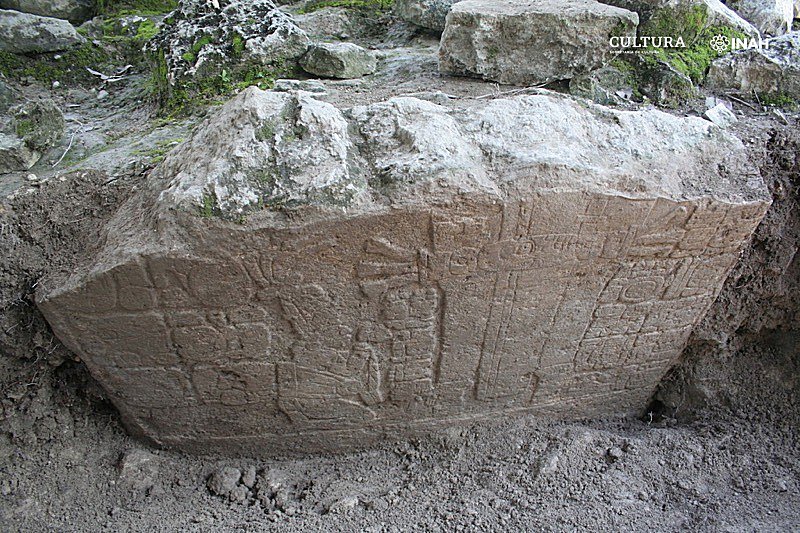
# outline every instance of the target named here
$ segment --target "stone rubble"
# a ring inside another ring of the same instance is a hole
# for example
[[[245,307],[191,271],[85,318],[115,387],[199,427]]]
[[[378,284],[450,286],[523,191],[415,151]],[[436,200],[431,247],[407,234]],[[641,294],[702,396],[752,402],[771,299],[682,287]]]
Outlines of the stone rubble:
[[[261,70],[267,73],[289,67],[306,52],[309,42],[308,36],[293,21],[291,17],[279,9],[272,0],[218,0],[219,8],[207,0],[181,0],[178,8],[165,19],[158,34],[146,46],[146,51],[151,55],[155,69],[162,69],[170,88],[175,88],[185,84],[201,83],[203,79],[220,77],[224,70],[230,78],[250,70]]]

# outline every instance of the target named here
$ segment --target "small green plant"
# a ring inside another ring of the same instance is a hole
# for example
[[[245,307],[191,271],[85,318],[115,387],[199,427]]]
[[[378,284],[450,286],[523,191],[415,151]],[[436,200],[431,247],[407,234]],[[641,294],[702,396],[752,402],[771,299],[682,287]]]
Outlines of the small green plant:
[[[782,107],[792,109],[796,109],[798,106],[798,101],[787,94],[782,92],[776,93],[757,93],[756,96],[757,100],[763,105],[774,107]]]
[[[214,216],[217,200],[215,193],[211,192],[209,193],[205,193],[202,197],[202,204],[200,212],[200,216],[203,218],[211,218]]]
[[[149,164],[156,165],[163,161],[171,150],[178,144],[184,140],[181,138],[172,138],[163,140],[157,142],[155,147],[149,148],[150,149],[136,150],[134,153],[148,158]]]

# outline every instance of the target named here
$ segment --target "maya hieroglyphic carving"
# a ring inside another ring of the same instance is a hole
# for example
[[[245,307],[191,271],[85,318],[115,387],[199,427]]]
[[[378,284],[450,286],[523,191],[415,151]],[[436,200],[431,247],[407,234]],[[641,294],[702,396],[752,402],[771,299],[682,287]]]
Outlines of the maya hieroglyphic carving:
[[[80,354],[120,407],[130,426],[164,443],[203,449],[226,443],[283,452],[358,444],[382,434],[514,411],[588,416],[639,409],[681,351],[693,327],[716,296],[741,247],[765,213],[766,203],[634,198],[595,192],[543,192],[498,203],[479,195],[431,205],[418,205],[290,226],[249,229],[210,225],[200,220],[193,248],[143,251],[45,299],[41,305],[62,340]]]

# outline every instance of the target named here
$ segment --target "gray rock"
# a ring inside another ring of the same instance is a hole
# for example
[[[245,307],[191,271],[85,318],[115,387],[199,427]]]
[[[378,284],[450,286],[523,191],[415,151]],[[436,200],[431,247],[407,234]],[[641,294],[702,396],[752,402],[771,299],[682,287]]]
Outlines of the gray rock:
[[[735,114],[726,106],[722,102],[704,112],[704,116],[713,123],[725,129],[739,121]]]
[[[241,478],[242,473],[239,469],[232,467],[222,467],[217,469],[212,473],[207,482],[207,487],[212,494],[223,497],[236,496],[235,492]]]
[[[741,32],[749,36],[757,36],[758,30],[719,0],[602,0],[606,3],[636,12],[640,17],[640,35],[659,35],[664,27],[672,28],[674,33],[681,34],[687,41],[697,35],[702,29],[714,27],[727,27]],[[694,15],[699,9],[703,14],[703,23],[701,27],[694,25],[698,19]]]
[[[17,171],[23,171],[32,167],[40,158],[41,154],[33,150],[28,146],[18,136],[0,132],[0,174],[4,174]]]
[[[731,7],[745,19],[754,25],[762,34],[775,36],[782,35],[791,31],[794,15],[794,0],[735,0],[730,2]]]
[[[274,84],[273,90],[284,92],[300,90],[321,95],[327,94],[327,89],[323,83],[317,80],[277,79]]]
[[[341,79],[347,79],[358,78],[373,73],[376,68],[376,59],[374,54],[368,50],[352,43],[324,43],[311,46],[301,61],[301,66],[305,71],[318,76]]]
[[[36,15],[68,20],[75,24],[79,24],[91,18],[95,14],[97,7],[95,0],[0,0],[0,8],[5,9],[10,9]]]
[[[0,10],[0,51],[9,52],[19,54],[53,52],[65,50],[85,42],[70,23],[64,20],[39,16],[8,10]]]
[[[444,32],[446,17],[453,5],[460,0],[395,0],[394,9],[396,14],[405,20],[423,28],[437,32]]]
[[[747,93],[755,92],[761,96],[777,99],[789,98],[800,101],[800,32],[793,32],[783,36],[770,39],[768,48],[743,50],[734,52],[718,59],[712,63],[705,82],[708,87],[718,89],[734,89]]]
[[[63,135],[65,124],[63,116],[61,112],[52,100],[36,100],[30,101],[11,109],[13,131],[18,136],[32,149],[41,152],[45,151],[57,144]]]
[[[260,69],[268,73],[291,67],[306,52],[309,37],[292,21],[291,17],[282,11],[270,0],[219,0],[220,10],[212,2],[205,0],[181,0],[178,8],[166,18],[158,34],[144,47],[161,70],[165,70],[166,92],[179,85],[192,84],[205,78],[221,76],[224,70],[232,81],[245,72]]]
[[[343,111],[303,93],[278,93],[249,88],[221,108],[147,176],[135,194],[103,228],[100,248],[71,272],[41,281],[37,302],[57,336],[82,359],[119,408],[130,428],[170,447],[270,455],[359,448],[386,439],[406,438],[458,423],[524,413],[582,418],[637,412],[679,356],[694,326],[717,296],[732,264],[769,206],[770,196],[740,141],[702,118],[681,118],[657,111],[621,112],[550,92],[491,100],[459,100],[450,108],[406,96]],[[214,476],[213,491],[223,494],[238,485],[240,473],[235,469]],[[275,507],[287,509],[289,501],[260,480],[256,484],[260,501],[274,493]]]
[[[152,453],[145,450],[133,449],[125,452],[122,456],[117,466],[119,473],[119,482],[126,488],[140,492],[146,491],[152,489],[159,474],[158,457]]]
[[[0,79],[0,113],[6,113],[11,106],[17,101],[18,95],[15,90],[10,87],[3,79]]]
[[[609,65],[588,73],[578,75],[570,80],[569,89],[571,94],[588,99],[602,105],[618,105],[632,99],[636,85],[636,80],[631,68],[624,64],[620,67]]]
[[[666,62],[660,60],[655,62],[643,61],[638,57],[633,59],[635,67],[639,92],[655,103],[664,107],[677,108],[698,96],[698,91],[691,79]]]
[[[600,67],[611,59],[614,52],[608,41],[612,35],[635,37],[638,17],[634,12],[588,0],[510,0],[506,2],[496,2],[485,0],[465,0],[454,5],[447,19],[447,24],[441,40],[439,69],[442,73],[476,77],[508,84],[529,85],[567,79]]]
[[[41,100],[27,102],[9,109],[6,117],[2,122],[2,133],[0,133],[0,174],[16,171],[28,170],[40,159],[44,152],[53,147],[61,139],[64,129],[64,120],[60,111],[51,100]]]
[[[294,20],[298,27],[307,33],[307,34],[316,38],[328,38],[345,39],[350,36],[354,29],[354,24],[350,16],[350,10],[343,8],[332,7],[315,10],[310,13],[295,15]]]
[[[243,472],[241,481],[243,485],[249,489],[252,489],[255,485],[257,477],[257,473],[255,467],[251,465]]]
[[[343,513],[347,513],[359,506],[360,502],[359,498],[356,496],[346,496],[330,503],[327,508],[328,512],[334,514]]]

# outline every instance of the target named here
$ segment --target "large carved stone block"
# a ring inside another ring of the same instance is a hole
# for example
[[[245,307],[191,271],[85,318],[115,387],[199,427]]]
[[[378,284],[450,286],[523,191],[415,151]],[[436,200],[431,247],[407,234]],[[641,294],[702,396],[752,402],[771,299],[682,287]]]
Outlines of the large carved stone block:
[[[757,172],[747,165],[742,144],[709,122],[659,113],[611,111],[550,93],[491,101],[464,101],[450,109],[408,97],[343,112],[306,94],[269,93],[252,88],[229,103],[165,160],[107,226],[103,243],[87,263],[67,278],[50,280],[39,304],[59,338],[82,358],[122,412],[130,429],[159,443],[189,449],[275,454],[360,447],[383,438],[403,437],[439,426],[515,413],[585,417],[638,411],[679,355],[693,327],[714,300],[741,247],[765,213],[769,200]]]

